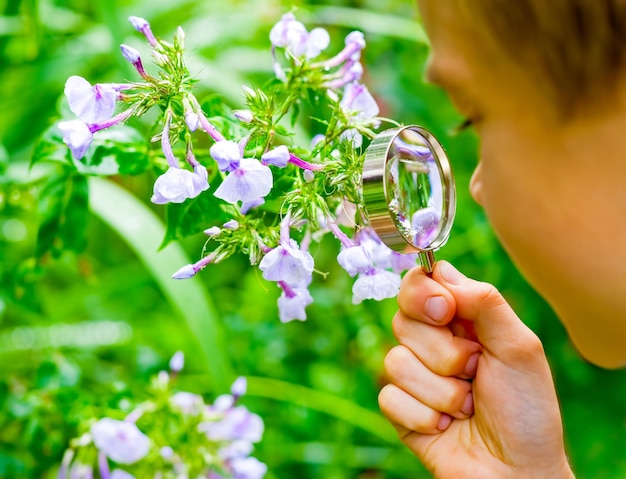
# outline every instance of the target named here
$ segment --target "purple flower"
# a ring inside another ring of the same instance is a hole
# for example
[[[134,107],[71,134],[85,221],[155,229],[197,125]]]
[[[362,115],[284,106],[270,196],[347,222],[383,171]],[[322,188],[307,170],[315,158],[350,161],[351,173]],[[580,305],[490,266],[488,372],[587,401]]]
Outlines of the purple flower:
[[[269,151],[262,155],[261,160],[262,164],[267,165],[271,165],[283,168],[289,163],[290,157],[290,153],[288,149],[285,145],[282,145]]]
[[[234,204],[239,201],[246,203],[266,196],[271,191],[273,184],[273,177],[270,169],[255,159],[241,159],[240,166],[229,174],[215,192],[215,196],[229,203]]]
[[[263,478],[267,471],[267,466],[254,457],[239,457],[230,461],[229,465],[233,472],[233,479],[259,479]]]
[[[122,55],[127,61],[133,65],[141,77],[147,80],[153,80],[147,73],[144,68],[139,52],[134,48],[124,44],[123,43],[120,47]]]
[[[275,248],[266,254],[260,262],[259,267],[263,273],[263,278],[270,281],[282,281],[293,287],[308,285],[312,278],[312,274],[314,267],[314,261],[312,256],[306,251],[301,251],[294,240],[288,239],[287,241],[283,241]]]
[[[280,281],[279,284],[283,290],[281,295],[278,300],[279,318],[281,322],[286,323],[295,320],[306,321],[306,313],[305,308],[313,302],[313,299],[306,287],[291,287]]]
[[[254,119],[253,113],[249,110],[235,110],[233,113],[236,118],[243,123],[250,124]]]
[[[242,396],[246,393],[247,387],[247,379],[242,376],[237,378],[234,382],[231,387],[231,392],[232,396],[236,399]]]
[[[87,151],[93,140],[93,133],[110,127],[118,124],[126,120],[133,113],[133,109],[128,109],[115,116],[97,123],[87,124],[80,120],[62,121],[57,125],[63,134],[63,141],[70,149],[75,159],[79,159],[83,157]]]
[[[303,177],[306,183],[311,183],[313,182],[315,178],[315,174],[313,171],[309,170],[304,170],[303,175]]]
[[[239,168],[243,156],[240,145],[234,141],[226,140],[220,141],[213,144],[210,149],[210,154],[214,160],[218,162],[218,167],[220,171],[231,172]]]
[[[357,245],[343,249],[339,254],[337,260],[340,265],[349,275],[353,277],[360,273],[364,273],[373,267],[372,262],[364,248],[358,244]]]
[[[391,268],[392,266],[393,251],[382,242],[371,228],[362,228],[357,235],[357,242],[365,251],[375,267],[381,269]]]
[[[208,438],[214,441],[224,441],[245,440],[255,443],[260,441],[262,437],[264,429],[264,425],[260,416],[250,412],[245,406],[237,406],[226,411],[224,416],[220,421],[202,423],[199,427],[202,431],[206,433]]]
[[[123,57],[130,63],[134,65],[141,61],[140,53],[135,48],[121,43],[120,48]]]
[[[362,122],[372,121],[379,113],[379,108],[375,100],[370,93],[366,86],[356,82],[348,84],[345,88],[341,102],[341,106],[348,115],[355,120]]]
[[[163,131],[161,137],[162,150],[167,161],[170,166],[166,172],[157,178],[154,185],[154,193],[150,201],[156,204],[177,203],[182,203],[188,198],[194,198],[210,187],[207,180],[208,174],[206,168],[198,163],[194,158],[190,150],[188,150],[188,161],[193,164],[194,173],[180,168],[173,152],[169,137],[171,121],[171,111],[166,112],[166,118]]]
[[[135,479],[135,476],[127,472],[120,469],[116,469],[112,471],[110,477],[109,475],[109,479]]]
[[[375,125],[378,123],[376,118],[380,111],[376,102],[365,86],[357,82],[353,82],[346,85],[341,103],[341,106],[351,124],[356,124]],[[362,146],[362,137],[357,129],[349,129],[342,134],[342,139],[351,140],[356,148]]]
[[[240,208],[240,210],[241,214],[246,215],[249,211],[249,210],[257,207],[264,204],[265,200],[262,196],[261,198],[257,198],[250,201],[244,202],[242,204]]]
[[[84,464],[78,463],[74,463],[71,467],[69,472],[70,476],[70,479],[93,479],[93,470],[92,466]]]
[[[208,412],[222,414],[224,413],[233,407],[235,403],[235,399],[232,395],[228,394],[224,394],[217,397],[212,405],[207,406]]]
[[[291,13],[287,13],[282,16],[280,21],[275,25],[270,32],[270,40],[273,46],[284,48],[291,54],[296,57],[300,57],[304,56],[308,59],[314,58],[327,48],[330,42],[330,37],[327,31],[322,28],[315,28],[309,33],[303,24],[295,19],[295,16]]]
[[[224,223],[223,228],[231,230],[237,230],[239,227],[239,223],[235,220],[229,220],[228,222]]]
[[[157,45],[157,41],[152,32],[148,21],[141,17],[131,16],[127,18],[129,21],[136,30],[144,35],[151,46],[154,47]]]
[[[223,447],[219,449],[218,454],[221,458],[227,461],[236,458],[243,457],[247,456],[252,453],[253,449],[253,445],[250,441],[240,440],[236,440]]]
[[[204,230],[204,234],[205,234],[210,237],[213,237],[219,235],[221,232],[221,228],[217,226],[214,226]]]
[[[173,457],[174,455],[174,450],[169,446],[162,446],[159,452],[161,456],[165,459],[169,459]]]
[[[130,16],[129,15],[128,20],[131,24],[138,32],[142,32],[142,30],[149,26],[149,22],[145,19],[141,17],[135,16]]]
[[[185,110],[185,122],[189,130],[193,132],[198,128],[199,124],[199,117],[195,112],[191,110],[187,110],[186,112]]]
[[[181,351],[177,351],[172,357],[170,360],[169,365],[170,371],[175,372],[180,372],[184,367],[185,358],[184,357],[184,353]]]
[[[352,289],[353,295],[353,303],[358,304],[367,299],[373,299],[379,301],[388,298],[395,297],[398,293],[400,288],[401,278],[399,274],[380,269],[373,269],[367,273],[360,275],[354,284]]]
[[[172,277],[174,279],[188,279],[193,277],[198,272],[194,267],[194,265],[190,264],[189,264],[182,267],[173,274]]]
[[[150,440],[146,435],[142,433],[134,423],[116,420],[109,418],[103,418],[91,426],[90,432],[96,447],[114,461],[121,464],[132,464],[142,459],[148,454],[150,447]]]
[[[197,262],[193,264],[189,264],[184,266],[174,273],[172,277],[174,279],[188,279],[194,276],[202,269],[215,260],[215,254],[211,253],[203,258]]]
[[[411,231],[413,244],[419,248],[425,249],[429,247],[439,231],[440,221],[441,221],[440,212],[430,207],[428,207],[417,211],[411,219]]]
[[[415,267],[419,256],[418,254],[404,254],[396,252],[392,252],[390,263],[391,263],[391,267],[394,272],[399,274],[412,268]]]
[[[196,173],[176,167],[170,167],[165,173],[158,177],[154,185],[154,191],[151,200],[154,204],[181,203],[190,198],[195,198],[202,192],[208,189],[209,185],[205,177]]]
[[[346,36],[344,49],[334,57],[322,63],[322,66],[328,69],[336,67],[345,62],[359,62],[361,55],[361,51],[365,48],[366,44],[363,33],[359,31],[354,31]]]
[[[176,392],[170,399],[171,403],[185,414],[188,415],[196,415],[200,414],[204,405],[202,397],[196,394],[191,393],[187,392]]]
[[[327,88],[334,89],[339,89],[350,83],[359,81],[362,77],[364,70],[360,62],[347,61],[344,65],[336,74],[331,76],[332,79],[324,83]]]
[[[68,100],[70,110],[81,120],[86,123],[94,123],[108,119],[113,115],[118,92],[110,85],[102,84],[97,84],[93,86],[86,80],[79,76],[70,76],[66,82],[64,92]]]
[[[316,57],[329,46],[330,41],[330,37],[327,31],[322,28],[315,28],[306,36],[305,44],[301,47],[306,58],[311,59]]]
[[[80,120],[60,121],[57,127],[62,131],[64,143],[70,148],[72,155],[75,159],[81,159],[86,153],[93,140],[93,134],[88,125],[84,122]]]
[[[356,205],[345,199],[344,199],[340,205],[337,208],[335,212],[336,216],[336,222],[338,225],[345,226],[350,228],[354,228],[355,224],[355,217],[357,209]]]
[[[63,141],[70,149],[75,159],[79,159],[83,157],[87,151],[93,140],[93,133],[110,127],[118,124],[124,121],[134,112],[131,108],[113,117],[98,123],[88,124],[80,120],[60,121],[58,125],[63,134]]]

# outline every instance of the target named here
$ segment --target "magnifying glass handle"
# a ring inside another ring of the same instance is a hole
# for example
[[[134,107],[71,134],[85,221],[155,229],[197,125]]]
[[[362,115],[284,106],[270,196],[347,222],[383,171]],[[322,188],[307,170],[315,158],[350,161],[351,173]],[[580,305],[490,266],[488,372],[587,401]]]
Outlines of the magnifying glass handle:
[[[429,250],[430,251],[420,252],[419,254],[420,262],[425,273],[429,276],[431,276],[433,271],[433,267],[435,262],[435,257],[433,251]]]

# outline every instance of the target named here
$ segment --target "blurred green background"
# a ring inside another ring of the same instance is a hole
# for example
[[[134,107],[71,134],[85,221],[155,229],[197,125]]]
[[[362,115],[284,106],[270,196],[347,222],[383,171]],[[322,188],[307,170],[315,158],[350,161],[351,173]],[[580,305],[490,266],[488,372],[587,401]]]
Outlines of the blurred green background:
[[[170,38],[178,24],[186,28],[190,67],[199,80],[199,96],[218,93],[234,108],[244,104],[240,85],[262,83],[271,73],[268,30],[292,5],[307,27],[324,26],[330,30],[335,51],[341,48],[344,35],[355,28],[363,31],[369,44],[364,54],[365,81],[381,105],[383,115],[405,123],[420,123],[436,133],[446,147],[455,170],[459,193],[458,218],[448,245],[439,253],[470,276],[496,284],[524,320],[543,338],[562,402],[568,449],[575,469],[581,478],[626,478],[626,373],[599,370],[580,360],[553,313],[520,277],[496,241],[480,209],[471,200],[466,188],[476,160],[476,140],[472,133],[450,134],[461,121],[442,92],[423,83],[422,74],[428,50],[413,2],[407,0],[314,2],[265,0],[0,0],[0,478],[54,478],[60,458],[80,419],[105,406],[119,406],[126,399],[141,399],[153,374],[164,368],[175,350],[185,351],[187,363],[177,387],[212,397],[225,391],[236,374],[251,378],[245,404],[265,419],[266,433],[255,454],[269,466],[268,478],[430,478],[416,459],[405,450],[378,411],[376,394],[385,381],[382,371],[383,356],[395,343],[389,326],[396,307],[393,300],[351,305],[351,279],[336,266],[337,243],[328,240],[314,253],[317,269],[331,273],[325,279],[318,275],[310,289],[315,300],[306,323],[281,324],[277,318],[277,288],[264,282],[243,256],[214,266],[187,282],[172,282],[168,277],[181,265],[198,258],[204,238],[195,237],[157,253],[163,233],[162,209],[148,204],[152,177],[115,178],[115,183],[93,182],[87,247],[82,255],[68,254],[38,263],[33,259],[38,223],[38,184],[28,174],[29,158],[38,136],[56,120],[65,79],[76,73],[95,83],[135,78],[117,50],[122,42],[142,48],[142,40],[125,19],[130,15],[146,17],[159,37]]]

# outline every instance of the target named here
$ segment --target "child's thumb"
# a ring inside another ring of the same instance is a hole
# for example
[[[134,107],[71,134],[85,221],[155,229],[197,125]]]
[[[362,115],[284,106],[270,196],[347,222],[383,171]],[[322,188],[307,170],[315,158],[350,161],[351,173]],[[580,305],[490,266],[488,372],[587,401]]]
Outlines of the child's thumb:
[[[439,261],[432,276],[452,293],[456,302],[456,317],[472,322],[478,341],[489,351],[503,361],[512,361],[516,362],[536,355],[541,352],[539,357],[543,358],[543,348],[538,338],[517,316],[497,289],[490,284],[469,279],[461,273],[448,262]]]

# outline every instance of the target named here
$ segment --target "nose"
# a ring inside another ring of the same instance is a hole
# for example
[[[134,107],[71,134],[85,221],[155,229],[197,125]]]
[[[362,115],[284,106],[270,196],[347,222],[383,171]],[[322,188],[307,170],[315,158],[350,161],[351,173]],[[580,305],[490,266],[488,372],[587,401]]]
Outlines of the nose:
[[[473,198],[479,205],[483,206],[482,199],[482,172],[481,174],[482,167],[482,163],[479,163],[475,169],[470,181],[470,193]]]

